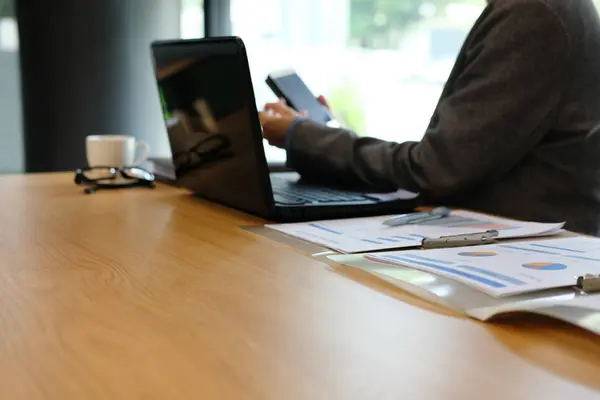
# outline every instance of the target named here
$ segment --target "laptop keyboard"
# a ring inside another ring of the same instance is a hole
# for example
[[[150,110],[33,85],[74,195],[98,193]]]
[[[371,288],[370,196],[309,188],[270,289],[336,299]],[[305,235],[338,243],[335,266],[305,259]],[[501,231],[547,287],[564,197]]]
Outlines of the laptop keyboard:
[[[367,200],[363,195],[348,193],[326,188],[297,185],[282,179],[272,179],[274,197],[275,203],[286,204],[298,204],[321,203],[359,202]]]

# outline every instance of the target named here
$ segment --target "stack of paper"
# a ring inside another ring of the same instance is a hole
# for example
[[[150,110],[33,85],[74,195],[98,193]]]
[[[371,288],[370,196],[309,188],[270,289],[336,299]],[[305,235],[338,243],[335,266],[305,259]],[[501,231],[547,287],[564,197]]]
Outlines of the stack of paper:
[[[600,295],[576,295],[572,294],[558,297],[543,298],[538,301],[508,303],[501,306],[495,306],[472,309],[467,311],[468,314],[480,320],[486,320],[499,315],[514,312],[522,312],[527,311],[561,319],[574,324],[581,326],[594,332],[600,334]],[[594,318],[586,318],[589,314],[593,314]]]
[[[419,246],[423,239],[482,232],[489,230],[497,230],[500,238],[515,238],[541,236],[556,234],[562,230],[563,223],[553,224],[517,221],[503,218],[492,217],[478,213],[456,210],[449,217],[420,224],[391,227],[383,225],[384,221],[393,216],[388,216],[348,219],[272,225],[267,225],[267,227],[284,233],[288,235],[344,253],[356,253]]]
[[[500,297],[548,289],[575,285],[577,276],[583,276],[587,274],[600,274],[600,240],[596,238],[582,237],[567,238],[499,244],[471,247],[449,248],[429,250],[413,250],[367,254],[367,258],[386,263],[399,265],[426,271],[461,282],[494,297]]]

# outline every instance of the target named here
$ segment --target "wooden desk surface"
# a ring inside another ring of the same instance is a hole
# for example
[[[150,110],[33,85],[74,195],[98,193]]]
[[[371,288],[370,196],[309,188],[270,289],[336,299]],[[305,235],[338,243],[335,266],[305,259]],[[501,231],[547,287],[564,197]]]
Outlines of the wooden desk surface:
[[[600,338],[567,325],[544,319],[527,317],[500,324],[483,324],[454,315],[421,302],[372,277],[325,265],[294,249],[239,228],[261,221],[199,200],[173,188],[129,190],[84,195],[72,182],[72,174],[0,177],[0,399],[422,399],[560,399],[600,398]]]

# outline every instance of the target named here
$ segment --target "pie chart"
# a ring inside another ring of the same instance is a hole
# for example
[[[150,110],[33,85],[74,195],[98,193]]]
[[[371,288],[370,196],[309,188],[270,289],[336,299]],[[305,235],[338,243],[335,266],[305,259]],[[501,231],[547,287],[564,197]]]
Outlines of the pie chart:
[[[533,263],[528,263],[521,265],[525,268],[536,270],[545,270],[550,271],[563,270],[567,268],[567,265],[559,263],[545,262],[531,262]]]
[[[489,257],[498,255],[494,252],[478,251],[480,252],[462,252],[458,254],[459,256],[474,257]]]

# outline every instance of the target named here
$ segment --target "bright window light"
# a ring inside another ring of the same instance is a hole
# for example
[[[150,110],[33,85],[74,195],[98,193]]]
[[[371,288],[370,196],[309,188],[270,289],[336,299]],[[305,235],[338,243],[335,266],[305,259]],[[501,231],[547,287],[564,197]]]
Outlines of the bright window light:
[[[0,18],[0,51],[7,52],[17,52],[19,47],[18,35],[18,31],[16,19],[12,18]]]

